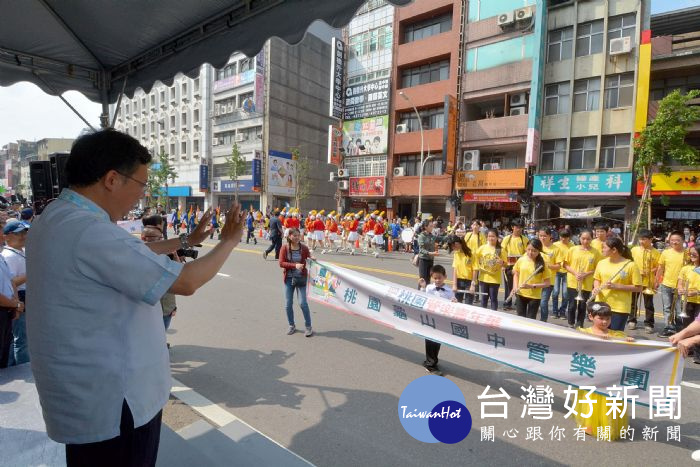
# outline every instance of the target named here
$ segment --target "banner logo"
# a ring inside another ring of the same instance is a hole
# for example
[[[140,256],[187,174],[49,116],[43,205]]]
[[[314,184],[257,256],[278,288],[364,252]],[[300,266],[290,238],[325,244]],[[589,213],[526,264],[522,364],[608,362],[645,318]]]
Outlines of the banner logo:
[[[401,423],[407,433],[417,440],[428,443],[437,443],[454,444],[463,440],[470,432],[472,425],[471,415],[465,405],[465,399],[461,391],[454,382],[442,377],[433,375],[427,375],[413,381],[403,391],[398,403],[398,415]]]

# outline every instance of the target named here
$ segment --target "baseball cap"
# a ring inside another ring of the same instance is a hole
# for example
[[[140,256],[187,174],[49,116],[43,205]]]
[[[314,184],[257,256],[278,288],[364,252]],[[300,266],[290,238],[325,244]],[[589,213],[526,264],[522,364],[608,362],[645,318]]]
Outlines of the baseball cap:
[[[14,219],[8,220],[3,229],[3,234],[7,235],[8,234],[12,234],[17,233],[28,230],[31,225],[25,222]]]
[[[22,220],[28,220],[32,218],[34,214],[34,213],[33,209],[29,208],[26,208],[22,210],[20,214]]]

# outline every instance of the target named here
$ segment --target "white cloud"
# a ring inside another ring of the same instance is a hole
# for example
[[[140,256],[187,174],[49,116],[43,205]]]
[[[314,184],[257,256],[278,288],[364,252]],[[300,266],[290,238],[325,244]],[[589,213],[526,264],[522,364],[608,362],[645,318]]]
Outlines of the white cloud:
[[[0,87],[0,146],[20,139],[31,140],[37,140],[50,137],[61,138],[75,138],[86,125],[60,98],[46,94],[33,84],[26,82],[22,82],[9,87]],[[90,101],[80,93],[73,91],[69,91],[62,96],[85,118],[97,129],[99,125],[99,115],[102,107],[98,104]]]

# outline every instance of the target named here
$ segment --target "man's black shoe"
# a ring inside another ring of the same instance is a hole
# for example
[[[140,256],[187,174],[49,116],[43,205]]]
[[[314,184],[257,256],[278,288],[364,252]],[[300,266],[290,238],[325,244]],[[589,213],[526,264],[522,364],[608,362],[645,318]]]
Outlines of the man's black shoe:
[[[264,259],[266,260],[268,255],[268,252],[266,251],[264,251],[263,254]]]
[[[659,337],[669,337],[675,334],[676,332],[675,330],[666,328],[668,329],[665,329],[661,332],[656,335]]]

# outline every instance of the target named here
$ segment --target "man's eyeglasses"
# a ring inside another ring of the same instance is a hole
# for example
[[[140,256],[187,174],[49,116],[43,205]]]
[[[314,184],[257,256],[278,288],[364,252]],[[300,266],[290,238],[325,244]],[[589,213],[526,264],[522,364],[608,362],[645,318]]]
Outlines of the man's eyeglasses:
[[[147,183],[139,180],[121,172],[117,171],[119,174],[137,183],[142,186],[142,190],[144,193],[147,189]]]

